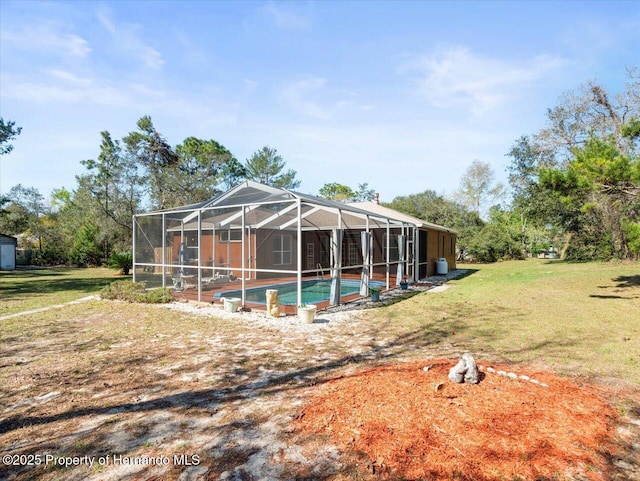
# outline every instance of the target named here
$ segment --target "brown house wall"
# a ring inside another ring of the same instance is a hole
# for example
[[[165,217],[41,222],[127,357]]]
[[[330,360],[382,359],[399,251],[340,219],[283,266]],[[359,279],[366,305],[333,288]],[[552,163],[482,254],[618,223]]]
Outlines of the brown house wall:
[[[213,248],[214,236],[205,232],[201,238],[201,265],[205,267],[214,266],[221,268],[229,269],[235,276],[239,277],[242,264],[242,243],[237,241],[226,242],[220,241],[220,234],[215,234],[215,254]],[[179,253],[181,241],[181,237],[180,233],[175,233],[173,240],[173,245],[171,249],[172,262],[177,263],[179,259]],[[197,241],[189,236],[198,236],[190,231],[184,234],[189,245],[197,245]],[[196,256],[190,254],[190,265],[198,265]],[[250,243],[247,241],[246,250],[246,259],[250,258],[249,247]],[[213,275],[212,271],[203,270],[203,276]],[[253,243],[256,235],[252,234],[250,242]]]
[[[248,268],[271,269],[297,271],[297,245],[294,233],[289,233],[278,230],[261,229],[251,235],[250,242],[246,242],[246,260],[252,260],[251,264],[247,263]],[[212,249],[213,236],[204,233],[202,237],[201,262],[203,266],[227,267],[239,278],[242,261],[242,242],[221,242],[219,234],[215,235],[215,260]],[[447,259],[449,271],[456,268],[455,244],[456,240],[455,234],[431,230],[424,230],[427,240],[426,251],[421,239],[419,246],[419,258],[421,263],[426,253],[427,263],[426,276],[436,275],[436,261],[442,257]],[[320,263],[326,275],[330,267],[330,241],[331,233],[327,231],[303,231],[302,254],[303,270],[314,270]],[[274,247],[273,240],[275,235],[291,235],[291,262],[283,265],[274,265]],[[384,237],[387,229],[372,229],[373,255],[372,263],[384,263]],[[357,243],[359,260],[361,259],[360,232],[346,230],[343,239],[343,249],[346,253],[344,258],[348,258],[349,244]],[[173,262],[178,263],[180,243],[180,233],[175,233],[171,252]],[[257,278],[276,277],[275,273],[257,273]],[[308,244],[313,244],[313,260],[308,255]],[[389,229],[392,236],[401,234],[401,229]],[[197,259],[193,255],[190,260],[191,265],[197,265]],[[204,270],[203,275],[211,275]],[[194,245],[190,238],[189,245]],[[251,256],[255,253],[255,259]],[[377,267],[376,272],[381,270]]]
[[[439,231],[429,230],[427,233],[427,276],[432,276],[437,274],[436,263],[439,258],[446,258],[448,265],[448,269],[452,270],[456,269],[456,236],[455,234]]]

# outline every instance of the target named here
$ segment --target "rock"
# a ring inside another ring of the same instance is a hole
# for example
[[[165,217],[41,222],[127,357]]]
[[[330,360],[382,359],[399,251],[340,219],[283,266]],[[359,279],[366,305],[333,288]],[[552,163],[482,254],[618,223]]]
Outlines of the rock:
[[[479,371],[477,365],[473,357],[470,353],[466,353],[462,355],[462,359],[465,363],[466,371],[464,378],[465,382],[473,384],[477,384],[479,381]]]
[[[454,367],[450,369],[448,377],[451,381],[458,383],[464,382],[464,378],[466,371],[466,364],[464,359],[461,359]]]
[[[452,382],[461,383],[465,382],[475,384],[479,382],[479,370],[474,358],[470,353],[464,353],[461,359],[454,367],[450,369],[448,377]]]

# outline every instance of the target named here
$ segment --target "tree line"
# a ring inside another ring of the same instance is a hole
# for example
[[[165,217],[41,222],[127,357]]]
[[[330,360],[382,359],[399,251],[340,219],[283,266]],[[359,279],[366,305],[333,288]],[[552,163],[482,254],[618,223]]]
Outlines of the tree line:
[[[563,95],[556,106],[547,110],[546,123],[538,132],[519,137],[507,153],[510,198],[507,203],[507,187],[495,181],[489,164],[475,159],[461,177],[459,189],[450,197],[431,191],[397,197],[385,206],[458,231],[458,256],[483,261],[525,257],[552,250],[571,260],[637,259],[640,254],[640,75],[637,68],[627,69],[628,81],[622,93],[614,96],[593,81]],[[18,184],[0,198],[0,233],[21,236],[21,246],[34,249],[33,264],[96,265],[131,249],[132,215],[152,209],[165,209],[203,202],[245,179],[295,190],[301,183],[274,147],[264,146],[243,163],[217,141],[189,137],[173,148],[147,115],[138,120],[136,129],[118,141],[107,131],[102,132],[98,158],[80,161],[85,171],[77,176],[74,190],[54,189],[49,204],[36,189]],[[366,183],[352,187],[332,181],[319,189],[318,196],[344,202],[374,199],[374,190]],[[0,118],[0,155],[9,153],[21,128]]]

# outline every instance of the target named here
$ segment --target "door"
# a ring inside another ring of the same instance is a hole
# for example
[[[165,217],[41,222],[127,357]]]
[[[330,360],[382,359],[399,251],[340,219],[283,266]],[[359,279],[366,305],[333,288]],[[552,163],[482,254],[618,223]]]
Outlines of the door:
[[[13,245],[0,245],[0,269],[13,270],[15,269],[15,249]]]

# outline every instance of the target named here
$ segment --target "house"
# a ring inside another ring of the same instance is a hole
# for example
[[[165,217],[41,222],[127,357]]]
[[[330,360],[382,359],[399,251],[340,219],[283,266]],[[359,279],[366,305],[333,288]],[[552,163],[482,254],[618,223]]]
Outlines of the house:
[[[278,289],[281,304],[295,306],[307,303],[341,304],[356,296],[368,296],[371,285],[387,289],[406,279],[413,281],[435,274],[437,258],[446,258],[450,269],[455,268],[455,232],[377,205],[346,204],[245,180],[230,190],[203,203],[170,210],[134,215],[134,280],[145,280],[149,287],[159,286],[172,287],[200,301],[215,301],[237,295],[245,306],[259,307],[264,304],[264,289]]]
[[[419,260],[415,264],[418,280],[437,274],[436,264],[441,259],[446,259],[448,270],[456,269],[456,248],[457,232],[453,230],[394,210],[380,205],[376,196],[376,202],[359,202],[347,204],[373,213],[398,219],[414,225],[417,230],[414,239],[409,238],[407,252],[411,252],[413,247],[415,247],[414,257]],[[413,272],[409,271],[408,277],[413,278]],[[409,263],[410,270],[413,263]]]
[[[16,259],[17,239],[16,237],[0,234],[0,270],[14,270],[16,267]]]

